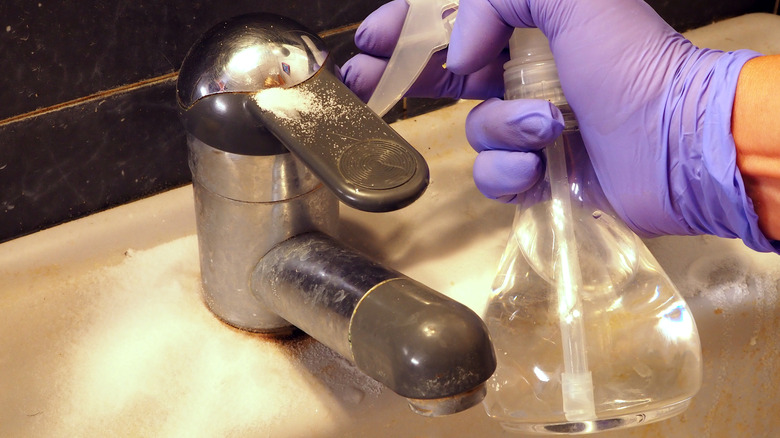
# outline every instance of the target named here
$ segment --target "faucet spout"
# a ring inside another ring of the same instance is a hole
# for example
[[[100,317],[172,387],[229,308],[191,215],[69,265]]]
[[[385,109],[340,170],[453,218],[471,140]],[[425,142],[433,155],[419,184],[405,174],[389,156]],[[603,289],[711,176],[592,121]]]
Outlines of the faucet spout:
[[[280,316],[354,362],[359,369],[408,400],[413,410],[420,415],[435,416],[455,413],[479,403],[485,395],[485,382],[495,370],[496,361],[486,327],[480,317],[465,306],[393,270],[382,266],[320,233],[308,233],[291,238],[278,245],[263,257],[253,272],[252,288],[256,296]]]

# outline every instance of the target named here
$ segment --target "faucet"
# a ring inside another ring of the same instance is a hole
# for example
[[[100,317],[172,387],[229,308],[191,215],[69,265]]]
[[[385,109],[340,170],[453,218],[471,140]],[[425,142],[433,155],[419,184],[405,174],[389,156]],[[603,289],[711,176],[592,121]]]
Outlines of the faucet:
[[[357,368],[407,400],[414,413],[433,417],[459,412],[480,403],[486,394],[485,382],[495,370],[496,360],[487,329],[481,318],[467,307],[343,245],[335,239],[340,201],[359,210],[381,212],[399,209],[418,199],[428,185],[428,167],[421,155],[342,84],[323,40],[292,19],[270,14],[252,14],[233,18],[212,28],[195,43],[182,64],[177,85],[178,104],[187,135],[194,194],[204,303],[218,318],[235,328],[275,336],[287,336],[296,327],[353,362]]]

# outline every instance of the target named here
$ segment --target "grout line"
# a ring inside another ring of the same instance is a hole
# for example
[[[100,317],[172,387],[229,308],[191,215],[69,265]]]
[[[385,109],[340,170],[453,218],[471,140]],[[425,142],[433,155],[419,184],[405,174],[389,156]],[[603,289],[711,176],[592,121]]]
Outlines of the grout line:
[[[318,33],[319,38],[325,38],[329,36],[345,32],[348,32],[357,29],[361,23],[355,23],[336,28],[323,31]]]
[[[28,112],[0,120],[0,127],[10,124],[18,122],[22,120],[47,114],[69,108],[99,99],[103,99],[140,88],[156,85],[171,80],[175,80],[178,76],[178,72],[172,72],[172,73],[103,91],[91,94],[86,96]],[[333,35],[354,30],[360,26],[359,22],[317,33],[320,38],[324,38]]]
[[[0,121],[0,127],[20,121],[28,118],[40,116],[72,107],[96,100],[103,99],[134,90],[151,86],[166,82],[170,80],[175,80],[178,76],[178,72],[173,72],[164,75],[111,89],[95,93],[79,98],[47,107],[37,109],[32,111],[7,118]]]

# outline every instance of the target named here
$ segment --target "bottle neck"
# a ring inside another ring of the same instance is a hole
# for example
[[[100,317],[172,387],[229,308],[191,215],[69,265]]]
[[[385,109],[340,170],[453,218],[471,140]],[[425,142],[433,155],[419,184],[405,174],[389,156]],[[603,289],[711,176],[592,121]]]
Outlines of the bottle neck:
[[[556,65],[546,37],[537,29],[516,29],[510,41],[510,53],[511,59],[504,66],[505,99],[537,99],[546,100],[559,108],[563,115],[564,121],[564,132],[572,132],[578,130],[578,124],[575,116],[565,97],[560,82]]]
[[[562,113],[564,121],[564,132],[568,133],[573,132],[579,131],[579,125],[575,115],[567,101],[564,105],[556,105]]]

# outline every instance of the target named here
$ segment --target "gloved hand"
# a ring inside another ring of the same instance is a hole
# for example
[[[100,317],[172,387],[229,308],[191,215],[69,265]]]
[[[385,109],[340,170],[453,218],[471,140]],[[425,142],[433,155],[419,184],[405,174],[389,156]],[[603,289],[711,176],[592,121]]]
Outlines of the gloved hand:
[[[408,7],[406,0],[395,0],[383,5],[367,17],[357,30],[355,40],[357,47],[365,53],[355,56],[342,66],[341,71],[345,84],[364,101],[368,101],[376,87],[400,35]],[[483,68],[478,68],[466,75],[459,75],[442,68],[447,56],[447,50],[435,53],[415,84],[408,91],[408,96],[433,98],[442,97],[477,99],[503,96],[503,62],[510,60],[508,52],[504,53],[494,62],[488,64]]]
[[[442,67],[447,59],[447,49],[434,54],[416,82],[408,91],[407,97],[442,97],[472,99],[492,99],[484,104],[484,112],[474,111],[474,115],[485,114],[485,121],[476,116],[473,123],[466,123],[474,129],[467,129],[470,143],[480,153],[475,163],[474,177],[478,188],[488,197],[506,202],[514,201],[519,193],[527,191],[543,176],[544,168],[538,152],[560,134],[563,128],[563,120],[559,110],[548,102],[529,100],[503,101],[495,99],[504,95],[503,64],[509,60],[508,49],[497,54],[482,68],[478,67],[468,74],[460,75]],[[341,69],[344,83],[365,102],[369,100],[381,77],[401,32],[408,8],[406,0],[394,0],[385,4],[368,16],[357,30],[355,40],[357,47],[364,52],[347,61]],[[531,150],[538,153],[520,152]]]
[[[737,79],[743,63],[759,54],[747,50],[727,53],[695,47],[665,23],[650,7],[640,0],[594,0],[584,1],[554,0],[462,0],[443,70],[433,60],[409,95],[487,98],[496,95],[502,81],[496,72],[505,61],[504,50],[513,27],[539,27],[549,39],[565,94],[578,119],[585,145],[606,196],[619,216],[635,231],[644,236],[671,234],[712,234],[724,237],[738,237],[755,250],[770,251],[775,250],[759,229],[757,217],[736,164],[736,152],[730,130],[731,114]],[[541,176],[542,164],[535,152],[559,133],[562,124],[558,112],[537,103],[491,99],[475,108],[466,121],[467,138],[479,153],[474,170],[476,184],[487,196],[502,199],[531,187]],[[389,57],[405,14],[405,0],[396,0],[373,13],[360,28],[355,41],[361,49],[376,57]],[[382,60],[362,56],[344,65],[345,83],[364,96],[369,95],[382,72]]]

